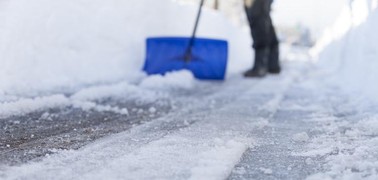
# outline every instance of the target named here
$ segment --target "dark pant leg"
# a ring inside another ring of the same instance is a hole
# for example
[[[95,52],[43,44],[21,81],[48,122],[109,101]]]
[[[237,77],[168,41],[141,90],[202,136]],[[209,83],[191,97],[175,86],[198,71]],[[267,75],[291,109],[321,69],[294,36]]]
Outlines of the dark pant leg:
[[[255,0],[254,4],[251,8],[246,7],[246,11],[253,39],[253,47],[256,53],[260,51],[268,51],[268,55],[266,64],[267,64],[269,70],[273,72],[280,72],[279,57],[279,42],[270,15],[272,0]],[[255,65],[259,59],[255,56]],[[261,64],[265,64],[264,62]]]
[[[272,21],[270,18],[270,42],[268,63],[268,71],[271,73],[280,73],[281,70],[279,56],[279,42],[276,34],[275,29],[272,23]]]
[[[269,34],[270,38],[270,46],[271,48],[279,45],[279,43],[275,29],[272,23],[271,17],[270,19],[269,17],[270,21],[270,26],[269,24],[270,28],[270,36]]]
[[[272,26],[272,22],[270,18],[270,12],[271,0],[255,0],[255,1],[252,7],[246,7],[246,11],[253,40],[253,48],[256,49],[260,49],[269,48],[271,45]]]

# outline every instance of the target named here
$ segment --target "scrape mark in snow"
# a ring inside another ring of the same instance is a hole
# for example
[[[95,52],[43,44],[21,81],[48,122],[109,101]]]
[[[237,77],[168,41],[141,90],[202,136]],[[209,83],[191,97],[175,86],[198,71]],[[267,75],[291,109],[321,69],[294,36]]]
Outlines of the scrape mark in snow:
[[[212,150],[205,152],[200,155],[200,160],[195,167],[191,169],[191,177],[188,179],[195,180],[199,180],[203,179],[210,180],[214,179],[214,180],[226,178],[231,172],[233,168],[239,161],[245,151],[247,150],[248,146],[247,147],[248,142],[245,142],[237,140],[230,140],[230,141],[217,145],[217,147]]]

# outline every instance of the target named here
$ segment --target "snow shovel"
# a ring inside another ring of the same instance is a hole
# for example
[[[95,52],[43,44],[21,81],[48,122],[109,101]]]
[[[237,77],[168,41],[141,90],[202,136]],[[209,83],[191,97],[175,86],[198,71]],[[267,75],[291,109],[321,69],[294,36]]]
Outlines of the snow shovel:
[[[201,0],[193,32],[191,37],[152,37],[147,39],[146,58],[143,70],[149,75],[158,74],[164,75],[168,72],[186,69],[192,72],[197,79],[208,80],[225,80],[225,73],[227,65],[228,53],[228,45],[227,41],[214,39],[196,38],[197,27],[200,19],[204,0]]]

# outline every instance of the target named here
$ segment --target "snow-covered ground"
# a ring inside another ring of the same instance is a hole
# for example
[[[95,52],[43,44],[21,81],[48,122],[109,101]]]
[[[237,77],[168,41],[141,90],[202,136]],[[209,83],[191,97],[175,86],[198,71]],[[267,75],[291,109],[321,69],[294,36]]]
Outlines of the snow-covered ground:
[[[305,48],[283,46],[284,72],[278,76],[270,75],[263,79],[243,79],[238,73],[251,65],[250,39],[248,33],[231,24],[223,16],[206,9],[199,35],[230,40],[231,49],[230,62],[227,82],[202,82],[194,79],[189,71],[174,72],[163,76],[145,76],[140,70],[143,60],[144,39],[148,36],[189,35],[197,7],[178,5],[166,0],[93,1],[75,0],[57,1],[37,0],[30,2],[25,0],[13,1],[0,1],[0,122],[0,153],[0,179],[7,179],[339,179],[378,179],[378,110],[378,87],[375,81],[378,55],[377,40],[378,0],[351,0],[337,22],[311,51],[312,59]],[[21,161],[9,164],[7,158]]]

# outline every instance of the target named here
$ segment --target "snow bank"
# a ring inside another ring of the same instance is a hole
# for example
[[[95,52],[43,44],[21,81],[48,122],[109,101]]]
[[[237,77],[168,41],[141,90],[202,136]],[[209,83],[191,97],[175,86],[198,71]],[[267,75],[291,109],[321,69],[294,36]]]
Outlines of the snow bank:
[[[331,84],[336,84],[336,86],[342,90],[346,90],[351,99],[335,108],[340,112],[352,112],[350,114],[332,119],[328,119],[323,130],[327,133],[310,140],[308,151],[301,155],[316,156],[326,156],[326,172],[316,174],[307,178],[310,179],[377,179],[377,175],[378,159],[377,161],[378,143],[377,134],[378,120],[376,116],[376,105],[378,102],[378,85],[375,80],[378,76],[378,8],[378,0],[351,0],[344,10],[334,27],[328,30],[324,37],[318,43],[313,52],[317,57],[319,61],[319,68],[325,72],[329,77],[326,81]],[[339,91],[339,94],[344,93]]]
[[[378,77],[378,23],[378,0],[355,0],[350,2],[345,8],[335,26],[328,30],[324,37],[319,42],[312,52],[318,57],[320,68],[321,68],[334,75],[331,79],[332,83],[337,83],[349,91],[356,94],[360,94],[373,100],[378,102],[378,85],[376,82],[376,77]]]
[[[185,6],[174,3],[168,0],[110,0],[106,1],[98,0],[59,0],[55,1],[43,0],[19,0],[15,1],[3,0],[0,5],[0,95],[37,95],[41,92],[69,90],[92,84],[115,82],[122,80],[130,81],[140,76],[144,57],[144,42],[147,36],[189,36],[191,32],[197,8],[193,6]],[[230,41],[230,57],[229,72],[232,73],[245,68],[245,63],[250,63],[251,58],[249,33],[241,30],[230,23],[222,15],[206,10],[200,24],[199,35],[203,37],[227,39]]]

